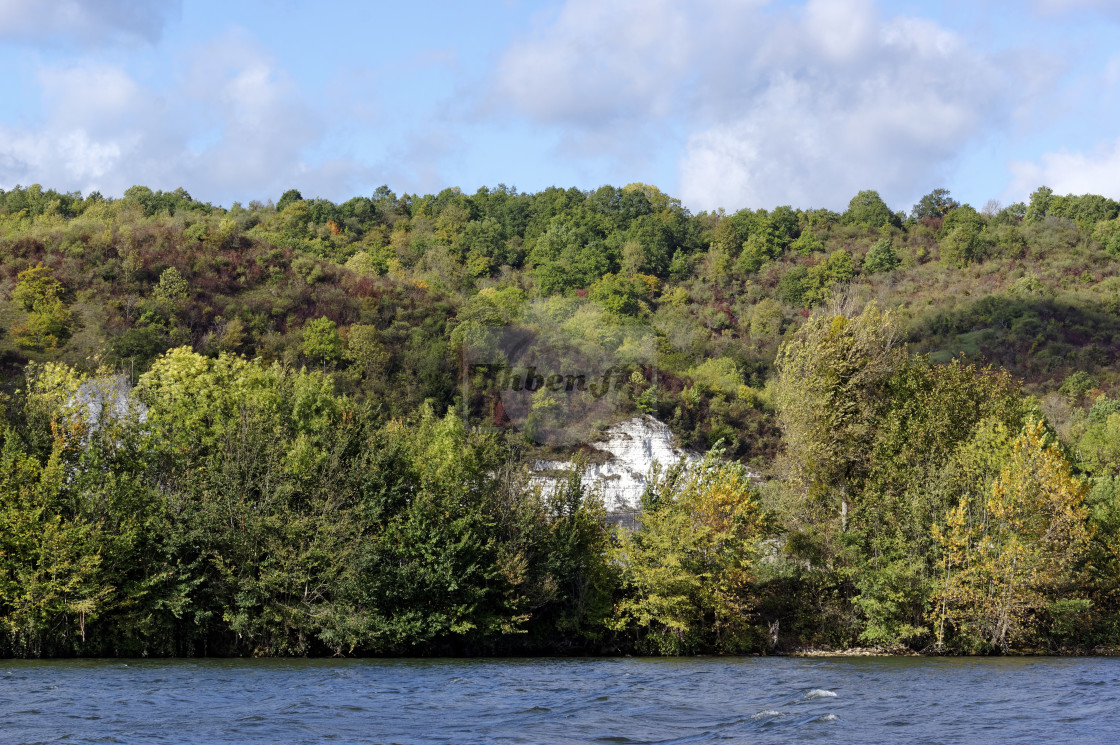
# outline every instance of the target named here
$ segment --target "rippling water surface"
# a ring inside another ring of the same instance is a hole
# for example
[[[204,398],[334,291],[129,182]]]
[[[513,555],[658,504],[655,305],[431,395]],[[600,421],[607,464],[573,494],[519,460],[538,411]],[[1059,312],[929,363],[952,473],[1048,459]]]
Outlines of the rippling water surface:
[[[551,743],[1038,742],[1120,743],[1120,660],[1100,659],[695,658],[683,659],[272,661],[0,661],[0,743],[285,743],[356,742],[385,743]]]

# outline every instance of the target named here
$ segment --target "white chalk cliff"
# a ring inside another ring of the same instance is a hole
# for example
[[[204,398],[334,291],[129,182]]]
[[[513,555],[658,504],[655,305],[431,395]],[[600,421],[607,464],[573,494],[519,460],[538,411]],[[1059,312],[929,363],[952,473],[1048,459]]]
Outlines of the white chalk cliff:
[[[678,447],[668,426],[652,417],[642,415],[614,425],[603,432],[602,439],[589,445],[596,451],[584,474],[583,482],[586,489],[600,488],[607,511],[612,513],[637,511],[653,464],[657,462],[664,468],[674,464],[683,458],[690,462],[698,461],[700,456]],[[534,471],[542,482],[551,482],[559,472],[566,471],[570,466],[570,462],[541,460],[534,463]]]

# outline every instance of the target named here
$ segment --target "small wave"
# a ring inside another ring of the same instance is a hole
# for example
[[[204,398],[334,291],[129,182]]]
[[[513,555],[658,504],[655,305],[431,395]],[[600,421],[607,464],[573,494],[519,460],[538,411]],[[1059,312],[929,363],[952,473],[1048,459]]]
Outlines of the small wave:
[[[782,715],[782,712],[775,710],[764,710],[766,711],[759,712],[753,715],[748,719],[755,720],[780,716]]]
[[[818,717],[816,721],[826,722],[835,721],[839,718],[834,714],[829,713],[820,717]]]
[[[837,697],[838,694],[832,691],[825,689],[821,689],[813,689],[806,693],[804,699],[809,700],[824,698],[832,698]]]

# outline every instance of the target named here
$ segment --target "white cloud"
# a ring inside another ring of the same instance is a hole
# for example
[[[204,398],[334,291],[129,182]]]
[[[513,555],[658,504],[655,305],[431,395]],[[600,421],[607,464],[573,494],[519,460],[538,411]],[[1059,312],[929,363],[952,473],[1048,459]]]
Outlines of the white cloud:
[[[521,112],[539,120],[591,124],[601,121],[663,115],[672,109],[675,85],[685,70],[693,40],[684,30],[690,25],[690,15],[682,4],[666,0],[625,0],[613,4],[596,0],[569,0],[550,23],[539,28],[532,36],[514,44],[501,59],[495,93],[500,103],[508,103]]]
[[[995,126],[1007,124],[1025,90],[1009,75],[1010,60],[997,60],[975,52],[965,40],[930,20],[882,16],[874,0],[814,0],[790,7],[761,2],[702,0],[685,14],[680,3],[609,3],[569,0],[531,35],[507,50],[495,89],[499,99],[535,122],[560,128],[569,153],[584,155],[591,146],[633,168],[640,160],[631,143],[659,143],[655,132],[683,131],[678,190],[685,203],[698,209],[789,204],[841,207],[859,190],[871,187],[907,200],[936,186],[962,148]]]
[[[81,128],[62,133],[15,131],[0,128],[0,136],[6,143],[6,150],[0,153],[0,176],[7,188],[20,183],[42,182],[58,188],[88,192],[98,188],[120,160],[122,153],[122,143],[115,141],[95,141]],[[65,173],[65,182],[38,178],[41,173],[55,176],[60,179]]]
[[[192,183],[209,184],[224,191],[279,193],[293,186],[295,178],[314,180],[313,169],[304,160],[304,151],[319,140],[325,130],[325,124],[303,100],[294,82],[279,69],[270,57],[255,49],[250,39],[238,33],[220,39],[200,49],[182,82],[181,88],[187,99],[181,108],[197,117],[191,124],[192,131],[216,131],[220,136],[209,145],[196,149],[184,148],[184,170]],[[306,184],[310,196],[322,184]]]
[[[37,43],[45,41],[68,41],[91,45],[121,41],[143,41],[151,43],[158,40],[168,17],[179,13],[182,3],[178,0],[49,0],[0,0],[0,39]]]
[[[148,117],[152,109],[159,106],[158,98],[143,89],[120,67],[100,65],[46,68],[40,70],[38,77],[50,126],[60,130],[83,129],[98,137],[112,137],[122,130],[134,127],[136,117]]]
[[[152,101],[122,69],[114,67],[100,66],[43,69],[38,77],[46,110],[46,123],[32,128],[0,127],[0,184],[10,186],[16,183],[39,182],[53,187],[88,191],[113,178],[115,167],[140,144],[141,132],[133,120],[144,115]]]
[[[1011,164],[1010,168],[1015,177],[1009,193],[1019,198],[1044,184],[1059,194],[1097,194],[1120,200],[1120,137],[1114,141],[1101,143],[1092,153],[1061,151],[1043,154],[1037,161],[1018,161]]]
[[[870,0],[809,0],[804,10],[804,28],[808,33],[812,43],[824,53],[826,57],[838,62],[848,62],[866,53],[873,42],[876,22],[874,3]]]
[[[966,42],[931,21],[911,18],[881,19],[872,3],[855,0],[848,2],[815,2],[776,27],[769,40],[769,51],[738,67],[738,78],[750,82],[739,96],[730,96],[719,116],[693,130],[680,163],[680,191],[683,201],[697,208],[771,207],[780,204],[842,208],[859,189],[878,188],[886,199],[908,199],[933,187],[952,163],[956,153],[991,126],[1010,118],[1012,88],[999,64],[971,52]]]
[[[300,91],[268,55],[261,53],[244,34],[235,34],[191,50],[189,67],[175,75],[169,88],[161,91],[141,83],[123,68],[112,66],[43,68],[38,75],[44,102],[44,121],[34,126],[0,126],[0,187],[9,188],[17,183],[41,183],[52,188],[120,194],[131,185],[143,184],[159,190],[183,186],[200,198],[227,204],[233,200],[275,197],[295,185],[307,194],[339,197],[368,182],[364,168],[347,158],[317,159],[310,154],[324,139],[329,127],[303,98]]]

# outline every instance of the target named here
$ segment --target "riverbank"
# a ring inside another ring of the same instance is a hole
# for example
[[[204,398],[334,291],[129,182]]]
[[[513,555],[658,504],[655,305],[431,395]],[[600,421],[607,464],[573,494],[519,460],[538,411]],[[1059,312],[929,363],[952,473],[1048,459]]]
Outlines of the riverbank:
[[[773,656],[808,658],[879,657],[1002,657],[1120,657],[1120,648],[1110,647],[1098,647],[1090,649],[1069,649],[1055,650],[1051,649],[1015,650],[1002,654],[974,654],[955,652],[916,651],[906,647],[900,645],[884,647],[860,647],[840,649],[804,648],[777,654]]]
[[[803,648],[781,655],[792,657],[914,657],[927,656],[903,646],[899,645],[886,647],[859,647],[836,650],[816,648]]]

